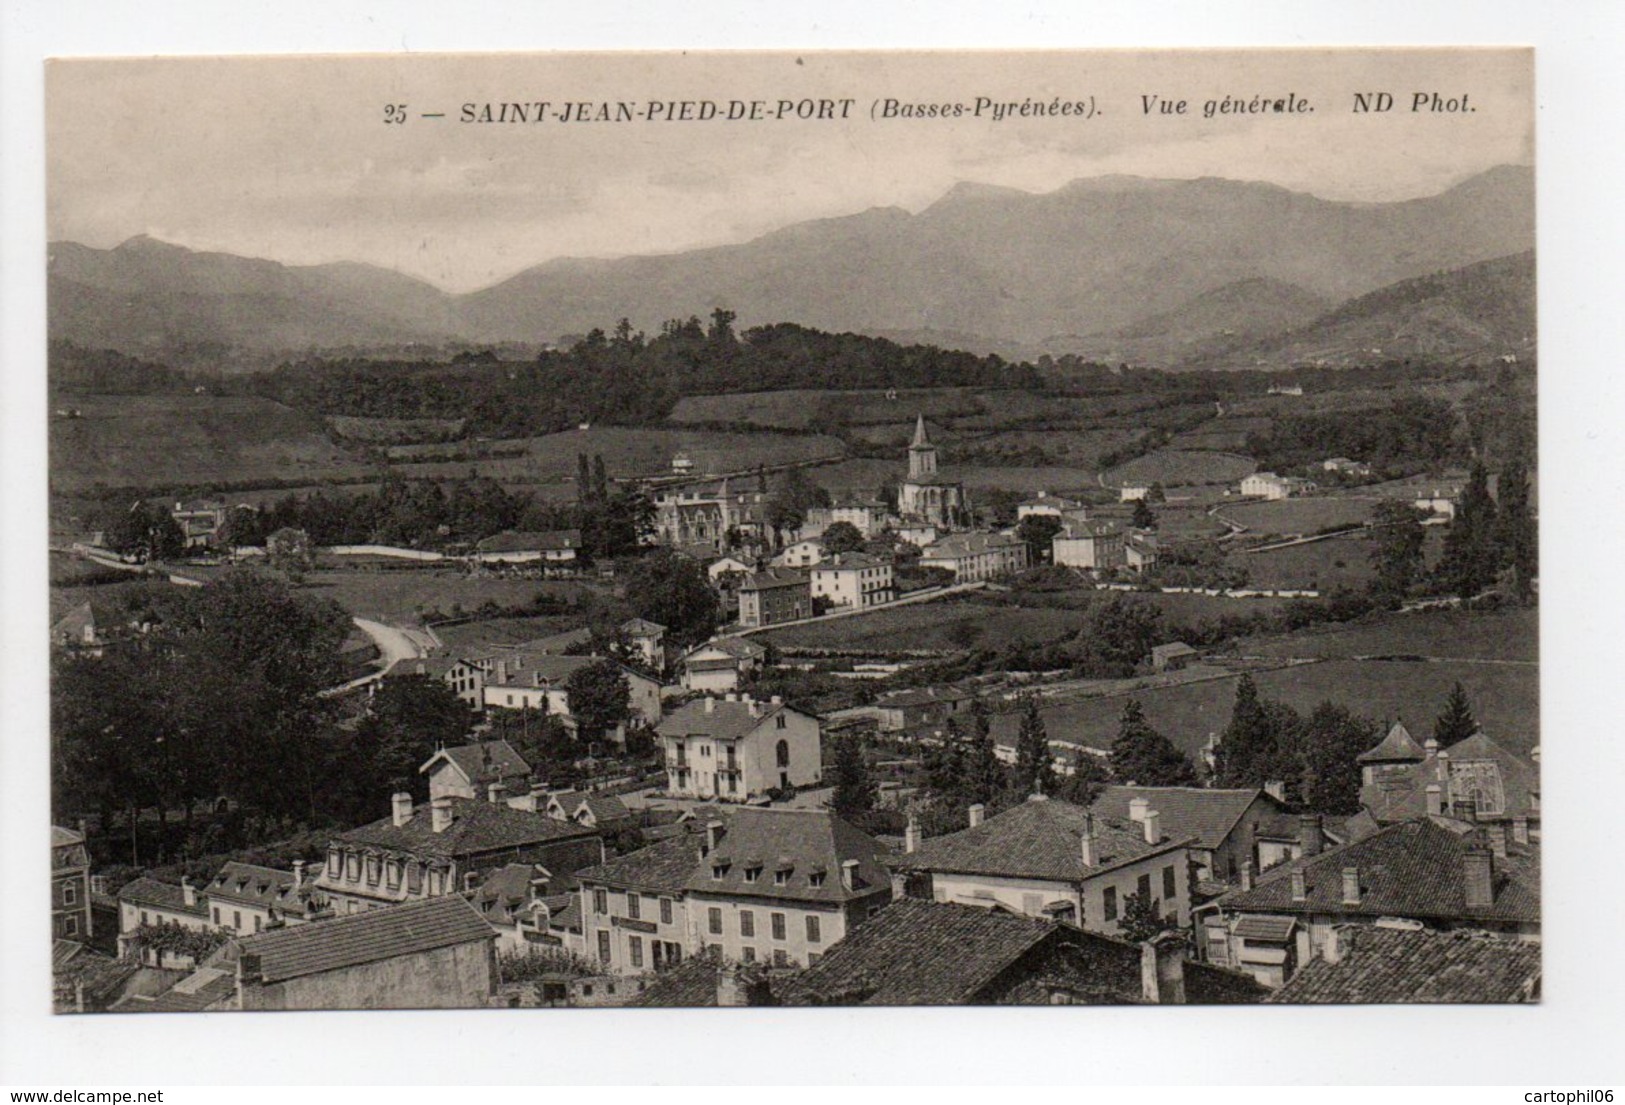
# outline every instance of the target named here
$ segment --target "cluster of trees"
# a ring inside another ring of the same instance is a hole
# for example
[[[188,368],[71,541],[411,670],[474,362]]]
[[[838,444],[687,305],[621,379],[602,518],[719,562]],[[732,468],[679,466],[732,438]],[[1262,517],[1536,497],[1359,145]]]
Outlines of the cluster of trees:
[[[1381,739],[1376,724],[1331,701],[1320,702],[1306,719],[1285,703],[1262,699],[1251,676],[1244,674],[1238,682],[1232,714],[1215,750],[1215,785],[1223,787],[1258,787],[1275,780],[1284,783],[1287,803],[1329,814],[1351,814],[1359,811],[1360,772],[1357,757]]]
[[[1448,462],[1465,460],[1465,437],[1457,433],[1458,418],[1449,401],[1419,394],[1402,396],[1385,408],[1316,412],[1277,419],[1267,431],[1249,435],[1245,451],[1266,467],[1279,471],[1317,463],[1329,457],[1342,456],[1358,458],[1380,471],[1397,474],[1436,468]]]
[[[1498,500],[1490,494],[1488,473],[1483,463],[1475,463],[1446,537],[1436,576],[1439,587],[1466,600],[1474,597],[1495,585],[1506,571],[1513,594],[1520,599],[1528,599],[1537,570],[1536,528],[1530,508],[1528,468],[1521,457],[1513,457],[1497,476]]]
[[[1048,671],[1065,670],[1080,678],[1120,678],[1132,676],[1149,657],[1153,647],[1170,639],[1162,609],[1153,603],[1115,593],[1088,606],[1077,629],[1042,642],[1018,640],[1005,647],[992,663],[1006,670]]]

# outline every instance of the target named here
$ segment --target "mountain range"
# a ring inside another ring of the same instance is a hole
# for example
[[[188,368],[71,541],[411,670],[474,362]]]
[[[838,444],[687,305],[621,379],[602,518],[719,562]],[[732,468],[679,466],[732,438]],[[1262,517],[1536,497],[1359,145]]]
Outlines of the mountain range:
[[[50,246],[50,336],[80,344],[154,355],[186,346],[227,345],[270,351],[407,343],[544,341],[630,318],[640,329],[721,306],[737,312],[739,327],[786,320],[822,329],[888,335],[945,335],[937,343],[1017,355],[1072,352],[1144,363],[1201,364],[1378,338],[1386,331],[1374,317],[1404,304],[1384,301],[1328,325],[1324,320],[1366,295],[1411,280],[1533,250],[1533,171],[1508,165],[1477,175],[1435,196],[1390,203],[1336,202],[1270,185],[1207,178],[1185,182],[1102,176],[1040,194],[962,183],[917,215],[894,207],[794,224],[744,243],[654,256],[550,260],[477,292],[455,295],[396,272],[358,263],[299,266],[186,249],[140,236],[106,251],[62,241]],[[1496,338],[1493,328],[1417,316],[1409,332],[1419,347]],[[1524,286],[1516,279],[1489,282],[1484,293],[1515,293]]]

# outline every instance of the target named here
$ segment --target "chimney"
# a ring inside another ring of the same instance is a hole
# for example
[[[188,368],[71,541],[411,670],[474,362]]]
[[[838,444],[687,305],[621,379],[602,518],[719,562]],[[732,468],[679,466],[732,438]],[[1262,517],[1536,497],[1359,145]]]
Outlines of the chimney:
[[[718,967],[716,996],[718,1008],[733,1008],[766,1005],[770,1003],[768,984],[765,978],[736,963],[729,963]]]
[[[1320,814],[1301,814],[1299,822],[1299,839],[1301,854],[1305,857],[1313,857],[1319,855],[1324,847],[1324,836],[1322,820]]]
[[[1096,830],[1093,815],[1085,812],[1080,841],[1080,858],[1084,867],[1094,867],[1098,863]]]
[[[293,889],[296,893],[303,884],[305,879],[306,862],[303,860],[296,860],[292,862],[293,885]]]
[[[908,819],[905,832],[905,853],[912,853],[916,851],[919,843],[919,827],[917,817],[911,813]]]
[[[495,805],[499,805],[503,804],[506,796],[506,785],[499,781],[488,784],[487,791],[487,797],[490,804]]]
[[[434,833],[442,833],[450,827],[453,819],[451,799],[445,795],[431,799],[431,828]]]
[[[1436,784],[1430,784],[1425,788],[1426,800],[1426,810],[1429,816],[1438,816],[1442,814],[1442,789]]]
[[[397,792],[392,795],[392,822],[395,827],[400,827],[406,824],[411,818],[413,814],[413,799],[409,792]]]
[[[1441,782],[1447,783],[1449,779],[1448,771],[1450,758],[1447,752],[1441,751],[1436,756],[1437,779]]]
[[[1284,803],[1286,799],[1285,794],[1285,785],[1284,781],[1278,780],[1269,780],[1264,783],[1263,790],[1269,795],[1277,801]]]
[[[724,822],[714,820],[707,823],[705,827],[707,855],[714,852],[719,845],[724,827]]]
[[[781,695],[773,695],[770,699],[770,703],[775,706],[779,706],[783,705],[783,700]]]
[[[1354,926],[1346,925],[1336,925],[1331,928],[1321,948],[1321,957],[1330,965],[1337,965],[1351,949],[1355,937]]]
[[[1253,887],[1253,882],[1254,866],[1251,860],[1244,860],[1240,866],[1239,876],[1240,880],[1240,887],[1242,891],[1250,891]]]
[[[1513,818],[1513,840],[1520,845],[1529,845],[1528,822],[1527,818],[1522,816]]]
[[[1160,843],[1162,838],[1160,828],[1160,814],[1155,810],[1148,809],[1145,813],[1143,819],[1143,828],[1145,843],[1153,845]]]
[[[968,810],[968,823],[970,828],[974,828],[979,826],[983,823],[985,815],[985,804],[978,803],[970,806]]]
[[[857,872],[859,861],[855,859],[842,860],[841,867],[841,879],[844,889],[850,892],[856,890]]]
[[[181,882],[181,886],[183,897],[183,902],[185,906],[191,907],[196,905],[196,888],[188,877],[183,876]]]
[[[1470,909],[1489,909],[1493,904],[1494,899],[1493,884],[1493,860],[1490,852],[1480,847],[1470,846],[1464,853],[1464,869],[1466,906]]]
[[[1439,747],[1437,740],[1433,737],[1429,737],[1424,744],[1423,748],[1427,756],[1434,756],[1438,753]]]
[[[1361,893],[1358,868],[1351,866],[1342,868],[1342,904],[1350,906],[1358,906],[1361,902]]]
[[[735,702],[739,701],[739,695],[734,692],[729,692],[725,694],[725,701],[730,702]]]
[[[1507,858],[1507,839],[1506,828],[1504,824],[1498,822],[1487,825],[1485,830],[1494,859],[1503,860]]]
[[[1185,993],[1183,966],[1183,939],[1170,932],[1140,944],[1142,995],[1146,1002],[1154,1004],[1185,1004]]]
[[[707,696],[704,701],[704,712],[708,715],[715,714],[716,698]]]
[[[744,695],[743,700],[747,706],[750,716],[755,717],[760,717],[762,712],[760,703],[748,695]]]
[[[1134,797],[1129,804],[1129,814],[1130,820],[1137,823],[1145,821],[1146,813],[1149,808],[1149,801],[1142,797]]]

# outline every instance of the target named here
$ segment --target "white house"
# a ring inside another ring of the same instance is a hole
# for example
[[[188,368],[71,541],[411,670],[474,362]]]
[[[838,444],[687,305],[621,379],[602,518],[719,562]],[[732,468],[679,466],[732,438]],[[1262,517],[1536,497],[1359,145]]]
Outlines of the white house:
[[[742,678],[760,670],[766,655],[764,648],[743,637],[719,639],[699,646],[685,655],[681,680],[683,687],[691,691],[701,691],[711,693],[724,693],[737,690]]]
[[[821,538],[811,538],[797,541],[785,547],[771,562],[774,566],[796,568],[806,568],[820,563],[826,556]]]
[[[564,567],[574,566],[581,543],[581,534],[578,529],[546,532],[509,532],[500,533],[479,542],[471,558],[486,563],[522,563],[537,562]]]
[[[966,533],[947,537],[923,549],[920,561],[921,567],[939,567],[954,572],[955,582],[962,583],[989,579],[1025,569],[1028,565],[1028,546],[1017,537],[1007,534]]]
[[[1086,507],[1084,503],[1059,496],[1052,496],[1041,490],[1035,498],[1020,503],[1017,508],[1017,521],[1033,516],[1043,516],[1060,518],[1068,515],[1081,519],[1086,516]]]
[[[813,566],[811,573],[811,594],[816,599],[822,597],[833,606],[856,608],[872,606],[892,601],[896,598],[893,565],[888,561],[861,553],[843,553],[834,555]]]
[[[771,790],[816,785],[821,779],[821,726],[818,718],[784,705],[777,697],[764,701],[731,694],[721,699],[710,696],[688,703],[663,720],[656,730],[664,749],[669,791],[672,796],[742,802]]]
[[[1083,522],[1066,526],[1052,539],[1052,557],[1055,565],[1100,571],[1110,570],[1126,565],[1126,541],[1124,533],[1113,524],[1101,522]]]
[[[1284,477],[1271,472],[1256,472],[1241,480],[1240,489],[1243,496],[1260,497],[1270,501],[1276,501],[1307,494],[1316,490],[1316,485],[1312,481],[1294,477]]]

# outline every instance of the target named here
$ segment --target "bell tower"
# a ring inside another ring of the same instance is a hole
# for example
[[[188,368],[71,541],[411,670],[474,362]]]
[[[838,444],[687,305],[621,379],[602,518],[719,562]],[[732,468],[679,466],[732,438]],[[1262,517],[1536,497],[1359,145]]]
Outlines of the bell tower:
[[[928,439],[923,413],[918,416],[914,436],[909,446],[909,479],[914,480],[935,475],[937,471],[937,456],[936,447]]]

